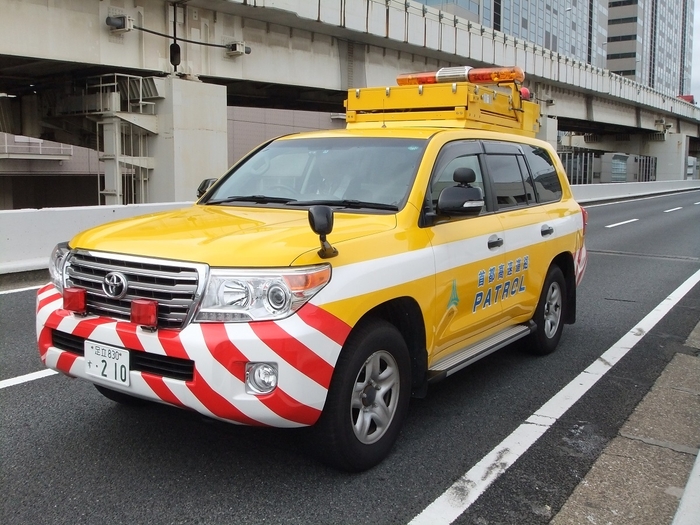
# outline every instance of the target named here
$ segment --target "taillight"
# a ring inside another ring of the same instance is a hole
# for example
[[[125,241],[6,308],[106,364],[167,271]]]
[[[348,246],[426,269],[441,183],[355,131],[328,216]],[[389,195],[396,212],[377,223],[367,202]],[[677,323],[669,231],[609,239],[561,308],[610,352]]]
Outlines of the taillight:
[[[581,205],[581,209],[583,221],[583,234],[585,237],[588,221],[588,214],[587,210],[583,207]]]

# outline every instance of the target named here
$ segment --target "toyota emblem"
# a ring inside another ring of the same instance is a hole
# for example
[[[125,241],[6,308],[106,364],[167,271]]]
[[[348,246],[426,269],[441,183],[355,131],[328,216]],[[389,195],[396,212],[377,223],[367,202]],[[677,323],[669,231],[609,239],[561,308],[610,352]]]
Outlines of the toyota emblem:
[[[126,296],[128,284],[127,278],[122,273],[116,272],[110,272],[103,278],[102,288],[107,296],[114,299],[120,299]]]

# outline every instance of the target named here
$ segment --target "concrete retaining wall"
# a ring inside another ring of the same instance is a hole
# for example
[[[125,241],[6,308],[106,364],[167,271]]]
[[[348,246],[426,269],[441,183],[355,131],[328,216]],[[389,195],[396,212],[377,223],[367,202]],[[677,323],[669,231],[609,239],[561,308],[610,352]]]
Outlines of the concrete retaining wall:
[[[52,248],[59,242],[68,240],[80,231],[109,221],[171,209],[181,208],[193,204],[187,201],[178,203],[146,204],[119,206],[102,206],[32,209],[0,211],[0,274],[7,274],[48,268],[48,261]],[[628,198],[683,190],[700,189],[700,180],[581,185],[572,187],[575,198],[581,203]]]
[[[611,183],[571,186],[574,196],[578,202],[582,203],[606,200],[612,200],[621,199],[679,191],[696,189],[700,189],[700,180],[679,180],[677,181],[641,182],[619,183]]]
[[[57,243],[68,240],[81,231],[106,222],[164,210],[180,208],[191,205],[191,202],[157,204],[141,204],[121,206],[94,206],[55,208],[11,210],[0,211],[0,274],[20,272],[48,268],[48,262],[51,251]]]

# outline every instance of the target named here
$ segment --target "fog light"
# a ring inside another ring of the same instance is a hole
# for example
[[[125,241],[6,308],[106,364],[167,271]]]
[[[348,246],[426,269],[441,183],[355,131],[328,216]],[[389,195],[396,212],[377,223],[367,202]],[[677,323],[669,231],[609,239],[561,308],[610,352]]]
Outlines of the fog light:
[[[135,324],[154,329],[157,327],[157,309],[158,303],[155,301],[143,299],[134,299],[131,304],[130,321]]]
[[[71,287],[63,290],[63,309],[82,315],[86,313],[86,289]]]
[[[278,379],[278,373],[276,365],[268,363],[246,363],[246,393],[251,394],[266,394],[271,392],[276,388]]]

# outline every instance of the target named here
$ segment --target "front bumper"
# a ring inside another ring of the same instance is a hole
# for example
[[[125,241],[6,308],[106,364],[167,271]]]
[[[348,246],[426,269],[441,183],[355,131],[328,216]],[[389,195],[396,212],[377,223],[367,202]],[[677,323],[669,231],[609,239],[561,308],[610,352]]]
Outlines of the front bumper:
[[[318,306],[307,304],[294,315],[284,320],[249,323],[192,323],[179,331],[162,329],[155,332],[148,332],[131,323],[98,316],[78,316],[64,309],[61,294],[50,284],[38,290],[36,327],[40,357],[47,367],[133,396],[195,410],[204,415],[241,424],[283,427],[314,425],[321,413],[336,361],[350,327]],[[149,355],[164,366],[133,366],[129,373],[129,386],[107,382],[86,373],[81,347],[85,339],[126,349],[148,361]],[[245,366],[247,362],[276,363],[279,371],[277,388],[267,395],[252,395],[245,392]],[[171,374],[167,370],[171,365],[186,369],[190,375],[183,379],[183,373]]]

